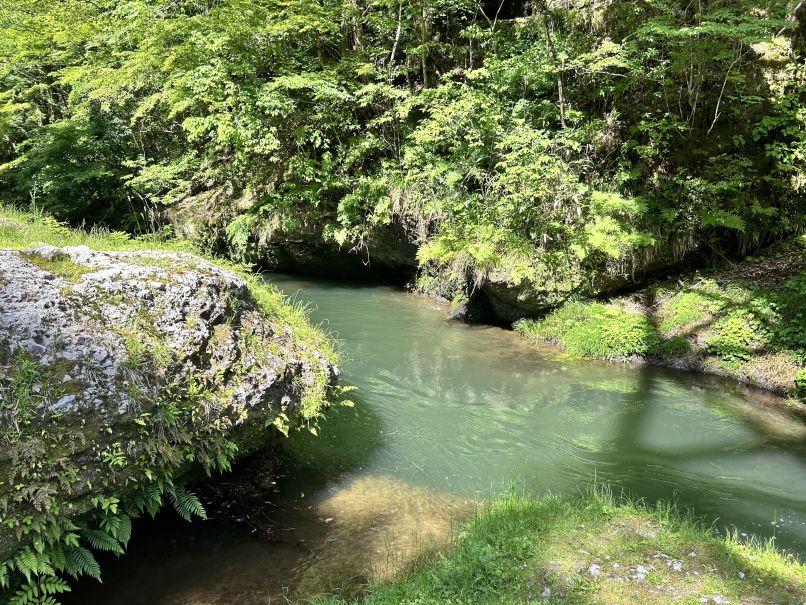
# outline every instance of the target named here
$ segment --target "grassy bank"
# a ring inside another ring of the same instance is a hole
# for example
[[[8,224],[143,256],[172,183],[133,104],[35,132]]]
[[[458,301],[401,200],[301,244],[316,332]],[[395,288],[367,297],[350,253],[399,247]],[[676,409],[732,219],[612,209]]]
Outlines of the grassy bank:
[[[511,496],[482,508],[459,535],[449,552],[422,560],[404,576],[389,584],[370,586],[363,602],[367,605],[486,604],[511,604],[520,603],[658,605],[672,602],[684,604],[715,603],[802,604],[806,596],[806,568],[792,558],[778,553],[771,544],[742,541],[735,535],[719,538],[712,529],[666,506],[647,507],[639,503],[617,500],[608,493],[599,491],[574,500],[551,496],[533,499]],[[342,605],[346,602],[335,598],[315,600],[316,605]]]
[[[806,238],[798,238],[781,245],[761,258],[755,258],[708,273],[695,274],[653,285],[634,294],[605,301],[571,301],[541,319],[519,321],[515,329],[528,337],[558,343],[575,356],[625,360],[637,355],[649,361],[682,368],[724,375],[797,396],[806,396]]]

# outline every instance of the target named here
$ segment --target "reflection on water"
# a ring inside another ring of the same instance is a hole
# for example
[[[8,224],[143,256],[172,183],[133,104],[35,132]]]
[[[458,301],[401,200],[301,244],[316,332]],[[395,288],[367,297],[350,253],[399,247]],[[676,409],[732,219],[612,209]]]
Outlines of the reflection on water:
[[[673,499],[724,526],[765,536],[776,535],[780,544],[806,554],[806,427],[779,407],[771,396],[717,379],[647,367],[638,369],[569,359],[496,328],[450,323],[435,302],[386,288],[353,286],[275,276],[271,279],[288,293],[314,304],[313,318],[326,324],[341,340],[344,350],[343,379],[358,386],[355,408],[335,411],[322,426],[320,438],[298,433],[285,452],[288,477],[276,501],[278,525],[287,528],[280,543],[264,544],[251,536],[216,524],[146,526],[134,536],[131,554],[107,568],[105,584],[100,588],[82,584],[73,602],[166,605],[280,602],[281,595],[304,596],[340,587],[349,592],[367,575],[383,577],[405,567],[418,552],[444,542],[477,498],[506,489],[511,482],[535,491],[573,493],[596,478],[648,499]]]

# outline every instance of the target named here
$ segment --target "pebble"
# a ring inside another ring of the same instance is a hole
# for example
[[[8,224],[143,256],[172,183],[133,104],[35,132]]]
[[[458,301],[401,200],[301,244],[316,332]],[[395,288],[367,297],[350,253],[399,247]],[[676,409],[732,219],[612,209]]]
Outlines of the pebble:
[[[725,597],[721,595],[710,595],[708,596],[704,596],[700,598],[700,603],[711,605],[729,605],[730,601]]]
[[[649,570],[645,567],[641,565],[637,565],[635,569],[636,575],[636,579],[641,580],[645,579],[646,576],[649,572]]]
[[[62,412],[67,411],[75,407],[76,403],[76,397],[73,395],[66,395],[58,400],[51,408],[54,411]]]

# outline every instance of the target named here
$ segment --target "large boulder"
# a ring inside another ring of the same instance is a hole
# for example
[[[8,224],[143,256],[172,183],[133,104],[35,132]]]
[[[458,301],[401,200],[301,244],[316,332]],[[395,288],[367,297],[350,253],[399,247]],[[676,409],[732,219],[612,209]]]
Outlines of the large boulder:
[[[0,249],[0,561],[6,558],[29,537],[64,518],[73,519],[104,502],[97,497],[122,499],[151,482],[176,476],[195,466],[224,467],[237,451],[242,453],[265,443],[273,435],[298,421],[315,417],[338,373],[307,327],[293,328],[285,322],[279,294],[256,299],[242,277],[192,255],[160,252],[97,252],[85,247],[44,247],[23,252]]]

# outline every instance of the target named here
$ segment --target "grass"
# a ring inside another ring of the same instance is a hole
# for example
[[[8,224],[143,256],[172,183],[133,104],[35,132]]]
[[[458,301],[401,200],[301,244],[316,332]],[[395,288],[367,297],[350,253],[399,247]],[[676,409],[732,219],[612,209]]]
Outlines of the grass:
[[[540,338],[563,345],[566,350],[573,355],[608,359],[625,358],[635,355],[645,355],[656,349],[660,340],[653,325],[643,316],[627,312],[617,307],[590,302],[572,301],[558,308],[541,321],[523,320],[516,323],[515,330],[532,338]]]
[[[575,605],[659,605],[672,602],[692,605],[707,602],[709,597],[719,597],[730,603],[801,603],[806,599],[806,568],[790,556],[779,553],[771,542],[743,541],[733,534],[721,538],[709,527],[667,505],[649,507],[640,502],[613,497],[607,490],[597,489],[575,500],[550,495],[535,499],[512,495],[483,506],[459,535],[449,551],[419,560],[409,571],[391,583],[369,586],[363,599],[364,605],[492,605],[549,603]],[[335,597],[313,599],[315,605],[342,605],[348,602]]]
[[[605,304],[594,301],[569,301],[542,318],[521,320],[514,328],[526,337],[557,343],[575,356],[611,359],[639,355],[650,360],[725,375],[796,396],[803,396],[802,378],[806,361],[806,240],[797,237],[763,258],[752,259],[706,276],[697,275],[653,285],[631,296],[613,299]]]

